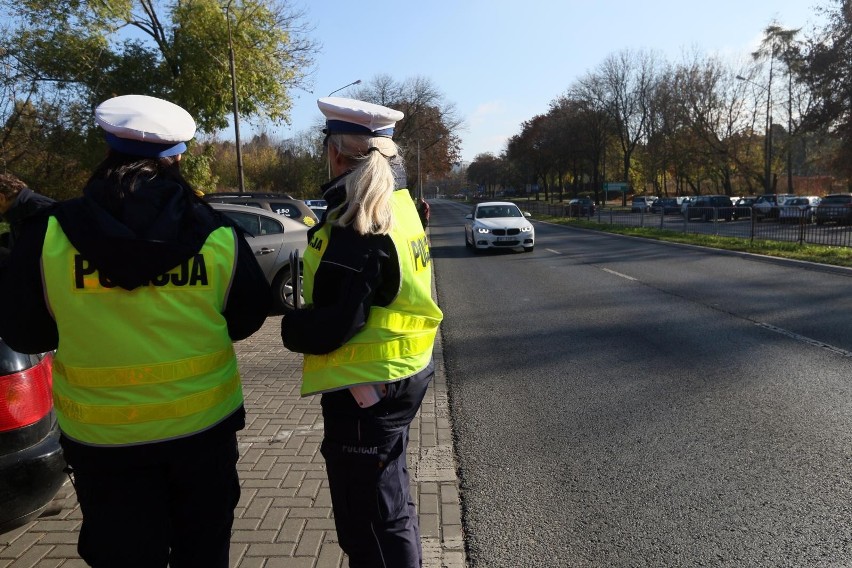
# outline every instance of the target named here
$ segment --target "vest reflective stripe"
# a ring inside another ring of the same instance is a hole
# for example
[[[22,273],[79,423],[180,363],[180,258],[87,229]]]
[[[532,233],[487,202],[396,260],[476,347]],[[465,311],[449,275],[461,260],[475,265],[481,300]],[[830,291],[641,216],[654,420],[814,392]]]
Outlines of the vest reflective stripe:
[[[55,405],[68,419],[89,424],[112,425],[135,424],[174,418],[183,418],[214,407],[224,401],[241,389],[240,375],[236,374],[229,381],[212,388],[176,401],[143,405],[121,406],[96,405],[80,403],[60,395],[54,397]]]
[[[143,367],[98,368],[69,367],[60,362],[54,364],[54,369],[66,378],[69,384],[87,387],[111,387],[161,383],[181,380],[212,372],[226,364],[235,356],[233,348],[215,353],[175,362],[150,365]]]
[[[200,251],[174,269],[129,292],[106,280],[71,244],[55,217],[50,217],[42,251],[42,269],[47,303],[57,323],[60,340],[54,361],[53,392],[57,418],[64,435],[83,443],[103,446],[140,444],[183,437],[208,429],[236,411],[243,401],[237,362],[222,313],[236,264],[237,238],[232,228],[222,227],[211,232]]]
[[[395,381],[411,376],[426,367],[431,359],[435,336],[443,315],[431,296],[431,263],[426,236],[414,204],[407,190],[394,191],[392,203],[394,223],[390,236],[396,249],[401,279],[399,292],[387,307],[372,306],[366,324],[349,342],[331,353],[323,355],[304,355],[302,396],[331,391],[359,384]],[[331,226],[326,225],[314,234],[304,258],[306,300],[312,304],[313,280],[333,233]]]
[[[399,359],[420,354],[431,350],[434,342],[434,333],[428,333],[418,337],[409,337],[390,341],[380,344],[367,344],[345,345],[329,354],[306,357],[303,368],[308,373],[330,367],[336,367],[353,363],[361,363]]]
[[[432,317],[401,313],[388,311],[384,309],[378,308],[371,312],[368,324],[372,327],[383,328],[390,330],[410,331],[425,330],[434,330],[440,323],[442,319]]]

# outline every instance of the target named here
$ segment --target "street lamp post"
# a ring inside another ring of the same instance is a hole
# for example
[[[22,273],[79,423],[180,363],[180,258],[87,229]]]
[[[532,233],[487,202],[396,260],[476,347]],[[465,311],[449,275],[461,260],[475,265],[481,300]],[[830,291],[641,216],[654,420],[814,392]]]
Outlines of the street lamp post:
[[[418,137],[417,144],[417,155],[418,189],[418,198],[423,199],[422,181],[421,172],[421,164],[420,160],[421,146],[420,140]]]
[[[328,96],[330,96],[337,92],[338,92],[351,86],[358,85],[362,82],[359,78],[358,80],[352,82],[331,92]]]
[[[226,14],[228,34],[229,56],[229,61],[232,91],[233,111],[234,118],[235,138],[237,161],[239,192],[241,194],[245,192],[243,165],[240,136],[238,102],[235,71],[235,59],[232,39],[230,13],[230,7],[233,0],[229,0],[225,8]]]
[[[788,118],[787,141],[787,193],[793,194],[792,154],[792,144],[793,140],[792,125],[792,74],[788,67]]]
[[[772,141],[771,132],[771,89],[763,86],[740,75],[736,75],[737,79],[751,84],[766,91],[767,95],[767,99],[765,125],[765,163],[764,167],[765,181],[765,194],[771,194],[771,179],[770,181],[771,169]]]
[[[417,140],[417,168],[418,190],[418,197],[423,200],[423,192],[421,170],[421,141],[419,137]],[[423,148],[425,150],[435,145],[444,138],[444,134],[438,134],[434,141],[433,141]]]

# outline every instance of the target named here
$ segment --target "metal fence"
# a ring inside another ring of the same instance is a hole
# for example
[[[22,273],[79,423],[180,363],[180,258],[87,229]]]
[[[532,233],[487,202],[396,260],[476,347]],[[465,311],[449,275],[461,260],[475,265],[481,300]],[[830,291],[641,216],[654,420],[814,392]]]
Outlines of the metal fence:
[[[787,210],[783,218],[779,218],[779,210],[775,209],[767,216],[759,218],[753,215],[750,207],[720,207],[716,208],[690,207],[686,212],[668,213],[645,211],[636,212],[624,207],[598,207],[592,215],[586,214],[578,217],[585,220],[605,224],[625,226],[655,228],[693,234],[707,234],[726,237],[792,242],[818,245],[852,247],[852,211],[847,208],[821,208],[818,217],[811,211]],[[568,217],[568,210],[565,204],[531,201],[518,203],[521,209],[534,215],[545,215],[559,217]]]

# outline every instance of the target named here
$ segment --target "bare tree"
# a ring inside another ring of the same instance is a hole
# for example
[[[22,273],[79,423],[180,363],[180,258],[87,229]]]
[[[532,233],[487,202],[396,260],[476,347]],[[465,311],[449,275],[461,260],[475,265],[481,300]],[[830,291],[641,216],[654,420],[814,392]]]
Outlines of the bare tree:
[[[447,177],[453,164],[459,162],[461,143],[459,132],[464,122],[459,118],[454,104],[448,101],[431,80],[423,77],[416,77],[398,83],[387,75],[379,75],[357,90],[353,97],[398,109],[406,115],[396,126],[394,138],[403,150],[408,170],[410,186],[417,187],[420,182],[418,174],[425,179]],[[420,167],[414,167],[419,161]]]
[[[624,50],[608,56],[595,72],[591,73],[579,81],[577,89],[585,100],[595,100],[605,109],[613,123],[616,136],[622,152],[622,175],[624,181],[630,182],[630,163],[634,152],[647,133],[651,98],[658,74],[656,57],[652,53]]]

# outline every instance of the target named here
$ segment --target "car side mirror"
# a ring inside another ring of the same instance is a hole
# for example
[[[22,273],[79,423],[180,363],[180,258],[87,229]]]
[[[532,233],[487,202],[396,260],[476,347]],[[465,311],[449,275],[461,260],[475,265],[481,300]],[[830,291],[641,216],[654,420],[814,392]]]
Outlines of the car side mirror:
[[[471,219],[473,218],[472,214],[467,214],[465,217],[465,219]]]
[[[528,218],[532,218],[530,217],[532,216],[530,212],[523,212],[524,216]]]

